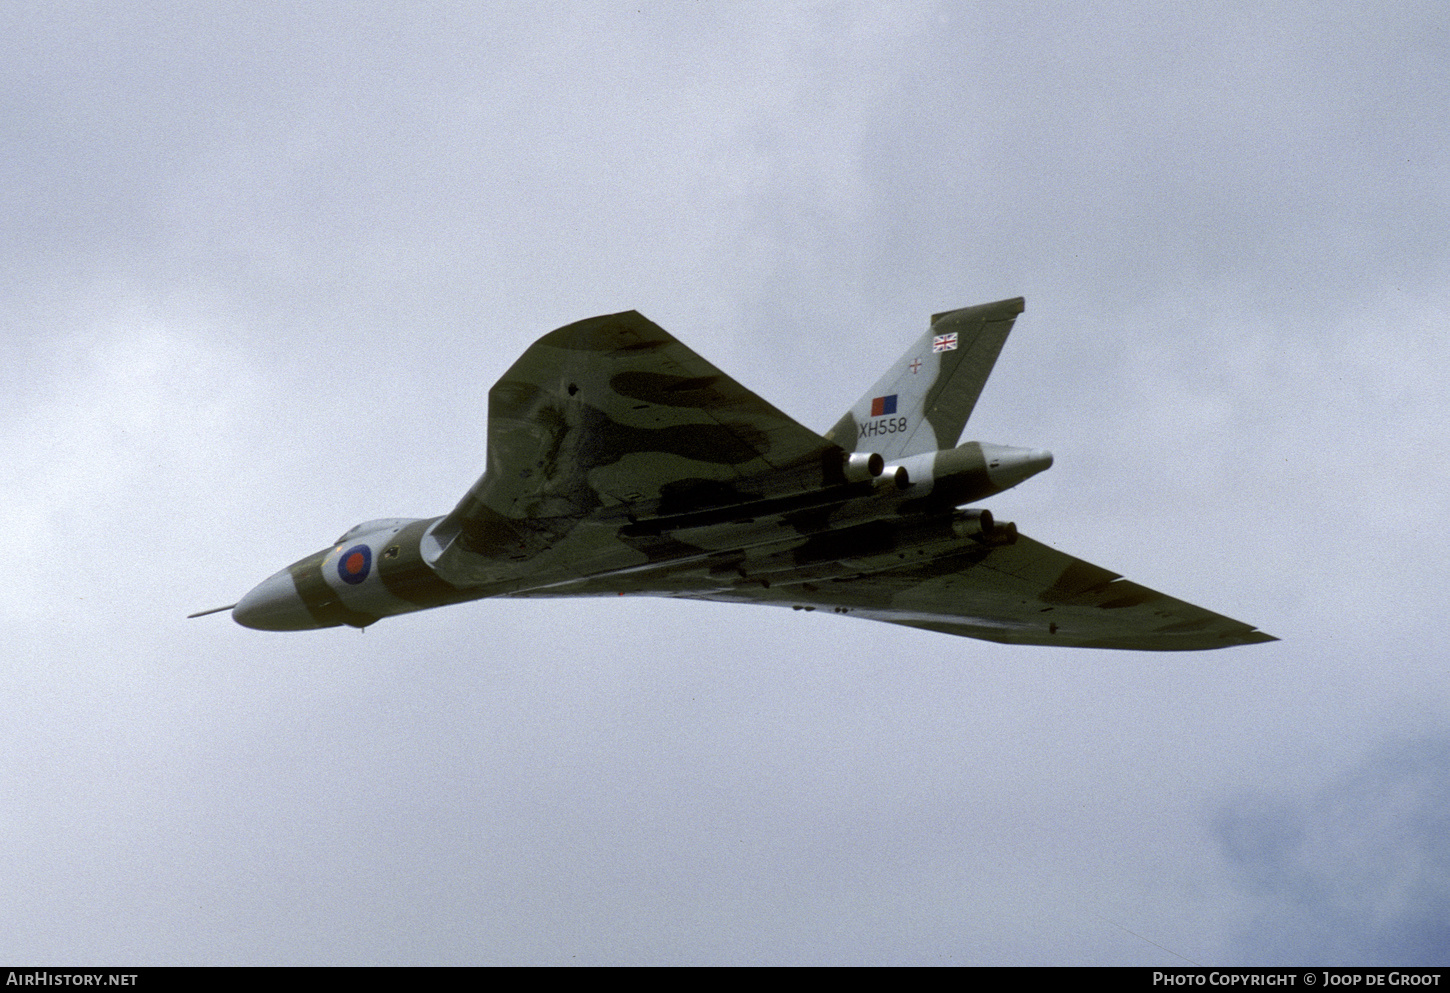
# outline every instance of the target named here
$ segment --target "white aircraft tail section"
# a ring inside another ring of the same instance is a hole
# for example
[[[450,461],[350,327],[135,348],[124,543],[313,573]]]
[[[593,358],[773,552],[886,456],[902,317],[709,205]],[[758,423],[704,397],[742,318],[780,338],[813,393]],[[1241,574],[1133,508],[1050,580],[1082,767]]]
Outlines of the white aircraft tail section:
[[[1020,297],[932,315],[931,326],[824,437],[849,451],[881,453],[885,461],[955,447],[1016,318],[1025,308],[1024,299]]]

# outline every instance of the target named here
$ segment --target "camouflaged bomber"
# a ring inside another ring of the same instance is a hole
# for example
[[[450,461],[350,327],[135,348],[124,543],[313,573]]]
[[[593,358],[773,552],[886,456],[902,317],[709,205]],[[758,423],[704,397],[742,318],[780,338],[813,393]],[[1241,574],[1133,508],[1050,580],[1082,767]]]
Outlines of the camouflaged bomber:
[[[746,389],[635,311],[597,317],[555,330],[531,346],[490,391],[486,472],[448,515],[427,519],[382,519],[359,524],[326,548],[267,578],[230,609],[239,624],[268,631],[367,626],[386,616],[487,597],[642,595],[790,606],[1006,643],[1150,650],[1207,649],[1275,640],[1252,627],[1148,589],[1023,536],[976,505],[1051,466],[1049,452],[958,440],[1024,301],[1018,298],[934,315],[930,327],[824,437],[809,430]]]

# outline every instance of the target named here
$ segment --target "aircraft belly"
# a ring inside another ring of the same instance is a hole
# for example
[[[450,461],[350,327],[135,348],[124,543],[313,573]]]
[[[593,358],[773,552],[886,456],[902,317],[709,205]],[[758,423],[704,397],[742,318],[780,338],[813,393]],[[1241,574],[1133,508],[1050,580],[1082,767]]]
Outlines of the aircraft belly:
[[[724,593],[740,588],[756,590],[869,574],[961,549],[964,542],[953,535],[946,520],[871,522],[811,533],[782,518],[746,524],[680,530],[669,537],[670,555],[661,555],[630,566],[568,576],[560,575],[512,594],[540,596],[628,594],[670,596],[697,596],[703,593]]]

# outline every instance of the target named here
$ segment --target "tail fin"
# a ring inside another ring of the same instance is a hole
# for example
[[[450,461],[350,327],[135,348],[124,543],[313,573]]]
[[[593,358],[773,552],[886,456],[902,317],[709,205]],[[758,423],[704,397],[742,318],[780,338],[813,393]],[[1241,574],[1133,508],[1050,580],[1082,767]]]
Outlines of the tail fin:
[[[1025,309],[1024,299],[1020,297],[933,315],[930,328],[842,418],[824,437],[848,451],[873,451],[889,460],[955,447],[1018,314]]]

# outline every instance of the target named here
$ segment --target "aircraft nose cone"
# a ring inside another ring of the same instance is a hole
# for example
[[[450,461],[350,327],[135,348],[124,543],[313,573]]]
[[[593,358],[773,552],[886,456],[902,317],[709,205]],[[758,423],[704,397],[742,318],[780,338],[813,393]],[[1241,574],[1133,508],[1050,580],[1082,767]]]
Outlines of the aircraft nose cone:
[[[1003,490],[1010,488],[1050,467],[1054,460],[1051,452],[1041,449],[1030,449],[991,445],[983,445],[983,452],[988,464],[988,475],[993,484]]]
[[[289,571],[283,570],[260,583],[238,602],[232,611],[233,619],[242,626],[260,630],[284,631],[314,629],[320,626],[305,606]]]

